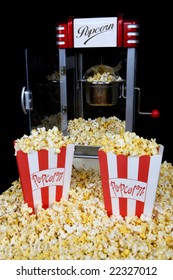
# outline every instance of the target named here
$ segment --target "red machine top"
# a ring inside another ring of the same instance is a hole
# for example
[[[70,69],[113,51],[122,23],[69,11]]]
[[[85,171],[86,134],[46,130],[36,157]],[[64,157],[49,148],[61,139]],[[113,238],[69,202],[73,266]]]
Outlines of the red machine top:
[[[57,48],[80,48],[103,47],[136,47],[139,43],[139,23],[135,20],[124,20],[122,15],[116,17],[109,17],[87,18],[77,18],[77,19],[70,17],[66,23],[56,23],[56,44]]]

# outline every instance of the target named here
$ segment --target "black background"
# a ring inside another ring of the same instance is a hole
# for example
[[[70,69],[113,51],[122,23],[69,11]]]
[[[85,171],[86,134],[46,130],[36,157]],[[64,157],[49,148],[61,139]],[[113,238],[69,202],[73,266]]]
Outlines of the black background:
[[[0,156],[1,160],[0,177],[0,193],[11,186],[12,181],[18,179],[18,174],[13,146],[13,141],[28,133],[28,117],[22,112],[21,105],[21,89],[26,83],[25,61],[24,52],[25,48],[32,47],[51,52],[55,52],[55,23],[66,20],[70,16],[79,17],[116,16],[121,13],[127,18],[137,19],[140,23],[140,40],[138,62],[137,75],[138,85],[141,89],[142,95],[142,111],[150,111],[156,108],[162,113],[158,119],[153,119],[149,116],[137,116],[135,130],[139,135],[149,138],[156,138],[157,142],[164,145],[164,153],[163,160],[173,163],[172,131],[172,81],[169,76],[171,66],[170,50],[169,21],[171,20],[167,15],[170,6],[162,4],[150,7],[150,2],[144,1],[111,1],[103,3],[99,1],[82,1],[77,3],[62,2],[55,2],[38,3],[36,7],[34,2],[30,1],[19,5],[15,4],[1,9],[1,103],[0,148]]]

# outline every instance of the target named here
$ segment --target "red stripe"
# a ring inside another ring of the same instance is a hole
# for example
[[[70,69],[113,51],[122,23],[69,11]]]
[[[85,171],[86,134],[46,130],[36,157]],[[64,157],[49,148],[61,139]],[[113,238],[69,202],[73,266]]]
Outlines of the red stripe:
[[[68,46],[69,48],[73,48],[74,47],[74,43],[73,40],[74,42],[73,35],[73,17],[69,17],[67,25],[67,29],[68,39]]]
[[[123,37],[123,19],[122,15],[120,15],[118,16],[117,31],[117,45],[118,47],[122,47],[123,39],[122,35]]]
[[[127,216],[127,198],[121,198],[120,196],[119,201],[120,215],[123,217]]]
[[[123,155],[117,155],[117,162],[118,178],[127,178],[127,156]]]
[[[60,148],[62,149],[61,150],[57,157],[57,167],[59,168],[63,168],[65,167],[66,153],[66,147],[64,146]],[[56,201],[60,201],[60,200],[62,197],[62,193],[63,187],[59,185],[57,185],[56,188]]]
[[[117,155],[117,164],[118,178],[127,178],[127,156],[123,155]],[[119,198],[119,205],[120,211],[120,215],[124,217],[127,216],[127,198]]]
[[[25,153],[21,151],[18,151],[16,157],[17,164],[19,173],[20,180],[21,182],[22,190],[24,198],[24,202],[28,204],[28,206],[32,208],[34,214],[34,204],[32,190],[31,182],[30,177],[30,172],[28,162],[28,154]]]
[[[100,172],[102,183],[102,187],[104,200],[105,208],[107,212],[108,216],[112,215],[112,206],[110,194],[109,183],[108,167],[107,160],[107,154],[104,152],[100,150],[101,151],[98,151],[99,162],[100,168]]]
[[[150,162],[150,156],[144,155],[145,156],[140,156],[139,159],[139,164],[138,177],[138,181],[141,181],[147,183],[148,179],[149,168]],[[144,202],[138,201],[136,201],[136,211],[135,215],[139,217],[144,211]]]
[[[38,151],[39,170],[39,171],[48,169],[49,168],[48,165],[48,150],[42,150]],[[49,187],[45,187],[47,186],[41,188],[42,205],[42,206],[45,210],[46,209],[49,207]]]
[[[144,155],[146,156],[140,156],[139,159],[139,164],[138,179],[139,181],[146,182],[147,184],[148,178],[149,169],[150,161],[150,156]]]
[[[60,168],[64,168],[65,167],[66,155],[66,147],[64,146],[59,150],[61,150],[59,154],[58,155],[58,160],[57,167]]]
[[[144,211],[144,202],[136,200],[136,208],[135,215],[139,217],[140,217],[140,216]]]

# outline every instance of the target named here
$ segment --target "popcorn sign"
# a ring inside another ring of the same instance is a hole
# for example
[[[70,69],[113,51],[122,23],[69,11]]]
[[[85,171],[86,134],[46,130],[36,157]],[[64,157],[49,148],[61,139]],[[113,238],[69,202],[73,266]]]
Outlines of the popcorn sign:
[[[32,151],[29,153],[25,153],[21,150],[17,151],[16,159],[19,172],[20,179],[25,203],[27,203],[29,207],[33,208],[33,212],[36,212],[38,204],[41,204],[44,209],[48,208],[52,205],[54,201],[59,201],[62,197],[67,199],[70,186],[74,148],[74,144],[69,144],[60,148],[60,153],[56,153],[54,148],[48,150],[44,149],[37,151]]]
[[[140,217],[141,214],[144,214],[148,216],[152,216],[156,193],[159,176],[163,152],[163,147],[164,146],[160,145],[159,154],[151,156],[146,155],[140,156],[134,156],[116,155],[110,152],[107,153],[101,150],[98,151],[100,170],[104,200],[105,207],[108,215],[120,215],[124,217],[127,216],[136,216]]]
[[[74,19],[74,47],[76,48],[80,47],[84,48],[91,47],[116,47],[117,45],[117,27],[118,23],[117,21],[117,17],[109,17],[107,18],[92,18],[92,20],[87,18],[84,18]]]

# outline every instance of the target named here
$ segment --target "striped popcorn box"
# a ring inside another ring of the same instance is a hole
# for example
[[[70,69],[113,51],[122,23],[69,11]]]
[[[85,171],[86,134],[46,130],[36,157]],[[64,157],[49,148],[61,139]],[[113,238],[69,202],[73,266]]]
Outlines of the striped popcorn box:
[[[101,150],[98,151],[99,162],[103,193],[105,209],[106,209],[108,215],[120,215],[124,217],[127,216],[136,216],[140,217],[141,213],[151,217],[154,206],[155,199],[163,153],[163,147],[164,146],[160,145],[159,154],[151,156],[146,155],[140,156],[135,156],[115,155],[114,153],[110,152],[107,153]]]
[[[54,147],[48,150],[44,149],[37,151],[32,151],[29,153],[25,153],[21,150],[17,151],[16,158],[20,179],[24,198],[25,203],[27,203],[29,207],[33,208],[33,213],[36,213],[37,209],[37,206],[41,204],[44,209],[48,208],[52,205],[54,201],[60,201],[61,198],[68,198],[68,193],[69,193],[72,168],[74,149],[74,144],[69,144],[66,146],[61,146],[60,153],[56,153]]]

